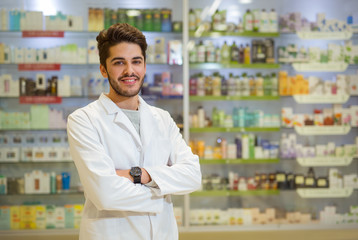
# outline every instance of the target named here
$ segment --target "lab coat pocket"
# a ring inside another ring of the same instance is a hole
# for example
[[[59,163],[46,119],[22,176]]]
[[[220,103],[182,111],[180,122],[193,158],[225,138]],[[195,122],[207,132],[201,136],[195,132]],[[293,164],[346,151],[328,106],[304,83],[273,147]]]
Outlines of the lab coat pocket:
[[[102,240],[104,239],[109,240],[113,240],[118,239],[118,219],[114,218],[96,218],[94,219],[82,219],[80,231],[81,231],[80,236],[80,240]]]

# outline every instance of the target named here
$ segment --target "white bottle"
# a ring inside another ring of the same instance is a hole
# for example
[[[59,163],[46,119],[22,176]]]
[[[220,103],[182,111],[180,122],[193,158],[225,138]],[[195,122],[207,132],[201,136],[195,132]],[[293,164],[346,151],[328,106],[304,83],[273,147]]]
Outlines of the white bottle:
[[[246,13],[244,15],[244,31],[253,31],[253,15],[249,9],[247,9]]]
[[[276,9],[271,9],[270,13],[268,14],[269,24],[269,32],[278,32],[278,27],[277,14],[275,10]]]
[[[201,40],[199,44],[197,47],[197,62],[202,63],[206,62],[205,61],[205,50],[206,50],[205,46]]]
[[[260,14],[260,22],[259,31],[262,32],[268,32],[269,25],[268,14],[265,9],[262,9],[261,13]]]
[[[193,9],[190,9],[189,14],[189,31],[195,31],[196,29],[196,15]]]
[[[206,47],[206,62],[215,62],[216,60],[216,53],[215,46],[214,46],[212,41],[208,41],[205,47]]]

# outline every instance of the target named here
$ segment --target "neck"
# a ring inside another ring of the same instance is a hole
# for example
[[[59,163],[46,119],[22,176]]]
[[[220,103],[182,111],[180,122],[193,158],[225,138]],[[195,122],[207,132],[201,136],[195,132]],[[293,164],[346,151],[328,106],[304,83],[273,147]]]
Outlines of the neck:
[[[107,98],[108,96],[119,108],[123,109],[134,110],[138,110],[139,104],[139,99],[138,95],[136,95],[132,97],[127,97],[121,96],[117,94],[111,94],[111,92],[107,94]]]

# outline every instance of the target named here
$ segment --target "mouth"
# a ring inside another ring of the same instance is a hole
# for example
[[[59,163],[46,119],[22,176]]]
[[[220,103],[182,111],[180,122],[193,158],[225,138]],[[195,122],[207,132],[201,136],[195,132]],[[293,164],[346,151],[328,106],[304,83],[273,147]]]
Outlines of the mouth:
[[[132,85],[136,83],[136,80],[137,82],[139,78],[135,77],[125,77],[118,79],[125,84],[130,85]]]

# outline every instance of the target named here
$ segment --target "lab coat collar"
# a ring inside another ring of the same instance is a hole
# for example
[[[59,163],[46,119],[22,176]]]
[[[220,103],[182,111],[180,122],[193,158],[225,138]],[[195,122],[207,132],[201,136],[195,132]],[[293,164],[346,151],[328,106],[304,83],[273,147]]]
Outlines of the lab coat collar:
[[[139,104],[140,122],[140,137],[138,134],[133,125],[128,118],[120,108],[108,97],[103,93],[98,97],[108,115],[116,114],[114,121],[119,124],[123,127],[127,129],[137,143],[141,146],[145,146],[149,144],[152,137],[153,131],[156,127],[156,114],[151,109],[149,105],[139,96],[139,100],[140,106]]]

